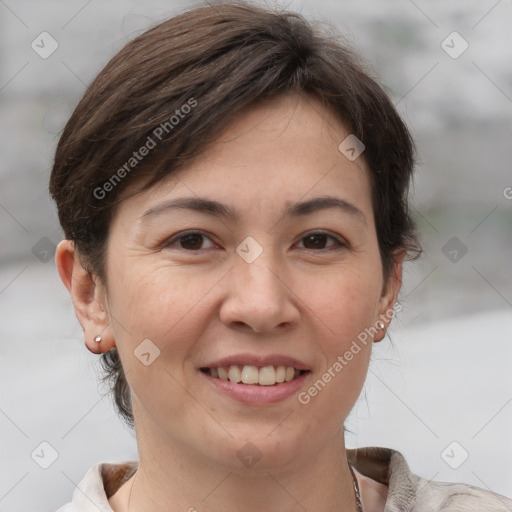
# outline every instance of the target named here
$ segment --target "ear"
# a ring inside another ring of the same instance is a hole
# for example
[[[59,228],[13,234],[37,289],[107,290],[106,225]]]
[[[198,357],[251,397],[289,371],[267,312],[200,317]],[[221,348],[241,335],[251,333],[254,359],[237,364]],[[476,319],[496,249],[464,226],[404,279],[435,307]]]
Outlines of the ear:
[[[394,255],[394,262],[389,277],[386,283],[384,283],[383,292],[379,301],[378,315],[378,319],[384,323],[384,328],[379,330],[374,339],[375,342],[381,341],[384,337],[387,330],[395,313],[394,305],[402,285],[403,261],[407,251],[403,251]]]
[[[92,352],[96,354],[108,351],[115,346],[115,342],[110,324],[110,318],[108,314],[105,288],[96,276],[91,274],[83,267],[73,242],[69,240],[63,240],[57,246],[55,259],[57,268],[61,279],[70,294],[74,306],[75,312],[84,332],[86,346]],[[97,342],[93,339],[97,336],[101,336],[101,342]]]

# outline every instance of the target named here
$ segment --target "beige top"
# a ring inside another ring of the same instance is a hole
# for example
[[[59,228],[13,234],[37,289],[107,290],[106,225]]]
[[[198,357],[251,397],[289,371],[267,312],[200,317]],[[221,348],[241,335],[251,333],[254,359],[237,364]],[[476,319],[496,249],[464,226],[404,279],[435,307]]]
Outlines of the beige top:
[[[367,447],[347,450],[348,461],[357,472],[388,487],[388,491],[384,512],[512,512],[512,500],[496,493],[466,484],[429,481],[412,473],[401,453],[392,449],[380,447]],[[72,501],[60,508],[57,512],[113,512],[108,500],[136,471],[138,463],[134,460],[116,463],[103,463],[92,466],[74,491]]]

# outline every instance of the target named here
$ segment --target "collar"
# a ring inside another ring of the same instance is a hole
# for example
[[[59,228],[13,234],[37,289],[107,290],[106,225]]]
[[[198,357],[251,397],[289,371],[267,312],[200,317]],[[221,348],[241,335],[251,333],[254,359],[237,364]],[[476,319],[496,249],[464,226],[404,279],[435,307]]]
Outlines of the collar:
[[[394,449],[379,447],[365,447],[346,450],[348,463],[360,473],[367,477],[387,486],[389,490],[384,512],[442,512],[465,510],[469,512],[512,512],[512,500],[490,491],[464,484],[427,481],[412,473],[402,454]],[[57,512],[113,512],[108,500],[134,473],[138,466],[138,461],[123,461],[125,462],[96,464],[90,468],[73,493],[72,503],[60,508]]]
[[[388,486],[388,493],[385,510],[387,512],[408,512],[413,510],[416,500],[418,485],[421,479],[410,471],[409,467],[401,453],[393,449],[381,447],[363,447],[365,448],[349,449],[346,450],[348,462],[360,473],[378,482]]]
[[[346,450],[348,461],[358,472],[389,487],[387,503],[400,501],[402,507],[395,510],[411,510],[403,507],[413,503],[416,487],[415,483],[418,478],[411,474],[403,456],[398,452],[389,448],[373,447]],[[73,493],[72,508],[63,508],[56,512],[113,512],[107,500],[136,472],[138,465],[138,461],[121,461],[123,462],[97,464],[91,467]]]

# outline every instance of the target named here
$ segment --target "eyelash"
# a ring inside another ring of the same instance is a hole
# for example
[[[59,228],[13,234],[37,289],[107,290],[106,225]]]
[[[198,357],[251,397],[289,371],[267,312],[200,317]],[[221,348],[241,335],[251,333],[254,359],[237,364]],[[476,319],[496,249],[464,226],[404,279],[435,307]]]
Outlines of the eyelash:
[[[189,236],[196,235],[211,239],[208,235],[200,231],[186,231],[178,234],[165,241],[161,246],[161,248],[170,249],[176,248],[185,252],[194,253],[201,251],[201,249],[195,250],[191,250],[180,247],[173,247],[174,244]],[[317,249],[306,249],[304,250],[323,253],[342,249],[347,247],[346,243],[338,238],[328,233],[320,231],[312,231],[303,236],[300,240],[301,241],[309,237],[318,236],[325,236],[335,241],[336,245],[329,248]]]

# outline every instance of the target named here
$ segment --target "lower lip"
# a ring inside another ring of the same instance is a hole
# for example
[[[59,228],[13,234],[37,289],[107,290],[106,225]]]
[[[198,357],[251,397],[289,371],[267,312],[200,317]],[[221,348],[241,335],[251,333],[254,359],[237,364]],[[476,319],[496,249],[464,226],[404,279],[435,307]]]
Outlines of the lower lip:
[[[306,378],[310,372],[306,372],[291,381],[280,383],[276,385],[270,386],[239,384],[212,377],[200,371],[201,375],[204,377],[218,390],[241,403],[253,405],[263,405],[277,403],[282,401],[298,393]]]

